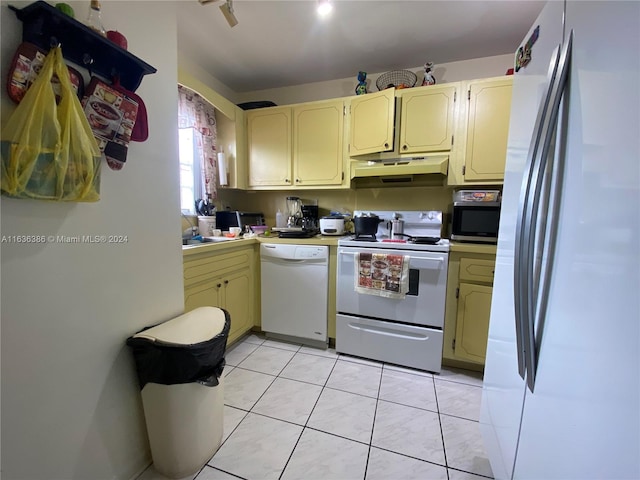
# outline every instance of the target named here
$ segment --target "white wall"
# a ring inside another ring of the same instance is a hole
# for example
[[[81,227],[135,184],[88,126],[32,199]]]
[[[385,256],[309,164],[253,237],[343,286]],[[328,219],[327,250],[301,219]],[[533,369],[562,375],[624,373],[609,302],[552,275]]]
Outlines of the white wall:
[[[103,20],[108,29],[117,29],[127,37],[130,51],[158,69],[156,74],[145,76],[137,93],[147,101],[150,136],[146,142],[130,144],[127,166],[117,173],[103,165],[101,201],[94,204],[66,204],[1,198],[1,235],[126,235],[129,241],[122,244],[1,244],[1,323],[2,479],[129,479],[151,462],[132,355],[125,345],[126,338],[143,327],[169,319],[183,311],[182,257],[178,233],[180,229],[177,153],[177,47],[174,2],[139,2],[103,2]],[[22,25],[6,6],[27,3],[0,1],[2,80],[6,79],[8,65],[20,39]],[[3,125],[13,109],[2,85],[1,101]],[[89,2],[72,2],[77,18],[85,18]]]
[[[268,89],[244,93],[237,93],[235,99],[229,98],[237,103],[256,101],[269,100],[281,105],[349,96],[355,95],[355,88],[357,84],[356,71],[353,77],[273,89]],[[513,66],[513,54],[502,55],[435,65],[434,74],[438,84],[504,75],[508,69]],[[370,92],[378,92],[375,81],[383,72],[368,73],[367,80]],[[424,74],[423,66],[405,68],[417,74],[418,80],[418,85],[421,84]]]

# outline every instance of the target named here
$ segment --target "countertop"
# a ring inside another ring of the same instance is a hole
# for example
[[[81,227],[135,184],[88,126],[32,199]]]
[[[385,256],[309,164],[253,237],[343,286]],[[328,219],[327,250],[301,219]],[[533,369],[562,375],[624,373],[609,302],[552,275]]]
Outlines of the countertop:
[[[261,235],[251,238],[242,238],[226,241],[205,243],[193,245],[186,245],[182,246],[183,256],[198,254],[209,252],[220,252],[238,247],[261,243],[299,244],[316,245],[337,246],[339,240],[349,236],[327,236],[319,235],[309,238],[280,238],[276,236],[266,236]],[[488,244],[457,242],[450,242],[451,252],[488,254],[496,255],[496,244]]]
[[[475,253],[496,255],[497,245],[493,244],[470,243],[466,242],[460,242],[450,241],[450,252],[471,253]]]
[[[198,254],[209,252],[220,252],[241,246],[245,246],[260,243],[300,244],[305,245],[314,245],[337,246],[338,242],[344,236],[325,236],[319,235],[309,238],[280,238],[276,236],[264,236],[260,235],[252,238],[241,238],[227,241],[215,242],[210,242],[193,245],[182,245],[183,257]]]

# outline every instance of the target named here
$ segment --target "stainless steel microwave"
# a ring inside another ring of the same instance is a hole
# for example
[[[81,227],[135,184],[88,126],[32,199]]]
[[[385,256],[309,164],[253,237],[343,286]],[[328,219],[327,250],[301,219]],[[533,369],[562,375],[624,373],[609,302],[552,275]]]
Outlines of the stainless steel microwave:
[[[501,204],[500,191],[472,190],[463,190],[454,193],[451,235],[451,240],[460,241],[491,243],[497,243]]]

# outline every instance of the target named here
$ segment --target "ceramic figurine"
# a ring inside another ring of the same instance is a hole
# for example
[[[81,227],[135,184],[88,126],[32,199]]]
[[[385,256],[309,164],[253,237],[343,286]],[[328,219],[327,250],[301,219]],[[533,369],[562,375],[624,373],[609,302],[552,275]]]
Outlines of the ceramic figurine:
[[[356,87],[355,92],[358,95],[360,95],[368,93],[367,91],[366,78],[367,73],[362,71],[361,70],[358,74],[357,78],[359,83]]]
[[[427,62],[424,66],[425,73],[424,74],[424,78],[421,86],[432,85],[436,83],[435,77],[432,75],[433,62]]]

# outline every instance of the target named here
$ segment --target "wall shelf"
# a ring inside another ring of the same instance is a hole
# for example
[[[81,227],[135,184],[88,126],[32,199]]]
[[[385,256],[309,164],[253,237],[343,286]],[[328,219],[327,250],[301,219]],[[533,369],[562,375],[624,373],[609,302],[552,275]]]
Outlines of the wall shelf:
[[[44,1],[38,1],[21,9],[9,5],[9,7],[23,23],[23,33],[22,40],[34,44],[45,51],[49,50],[52,45],[61,44],[64,58],[110,81],[114,76],[118,75],[122,86],[131,91],[135,91],[140,84],[144,75],[156,73],[156,69],[114,43],[98,34],[83,24],[58,10]]]

